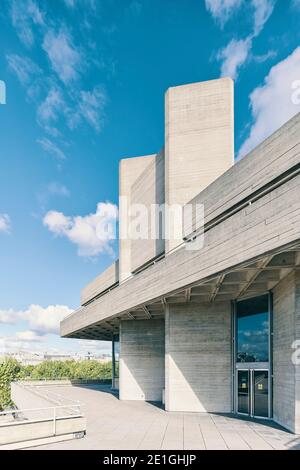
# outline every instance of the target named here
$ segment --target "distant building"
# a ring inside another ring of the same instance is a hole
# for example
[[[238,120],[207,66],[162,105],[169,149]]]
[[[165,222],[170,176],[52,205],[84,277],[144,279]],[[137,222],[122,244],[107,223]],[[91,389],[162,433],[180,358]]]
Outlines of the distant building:
[[[36,365],[41,363],[45,361],[61,361],[72,360],[77,361],[90,359],[95,360],[99,362],[107,362],[111,361],[111,355],[102,354],[100,355],[95,355],[91,354],[88,356],[84,354],[74,354],[52,353],[47,353],[39,352],[41,353],[18,352],[11,352],[0,355],[0,362],[7,358],[11,358],[15,359],[23,365]]]

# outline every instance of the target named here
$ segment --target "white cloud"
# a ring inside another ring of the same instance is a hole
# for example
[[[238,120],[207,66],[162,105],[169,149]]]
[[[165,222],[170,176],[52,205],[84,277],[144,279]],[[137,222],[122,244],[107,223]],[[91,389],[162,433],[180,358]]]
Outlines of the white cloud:
[[[211,13],[215,20],[219,22],[222,27],[228,20],[233,12],[237,10],[242,4],[243,0],[205,0],[206,9]]]
[[[214,19],[219,22],[222,27],[238,9],[243,5],[251,6],[253,10],[253,35],[256,36],[260,33],[273,11],[276,0],[251,0],[246,2],[245,0],[205,0],[206,9],[210,12]]]
[[[32,25],[40,25],[40,26],[44,24],[44,16],[36,3],[32,0],[13,0],[11,6],[11,15],[12,23],[20,39],[26,47],[31,47],[34,42],[34,35],[32,29]]]
[[[63,318],[72,313],[73,310],[67,306],[61,305],[51,305],[45,308],[39,305],[32,304],[26,311],[22,312],[22,318],[28,322],[30,327],[33,331],[37,332],[41,335],[48,334],[59,334],[59,325]]]
[[[252,56],[252,60],[257,63],[263,63],[269,60],[269,59],[273,59],[277,56],[277,52],[273,50],[270,50],[264,54],[258,55],[254,55]]]
[[[0,214],[0,232],[10,233],[11,223],[10,218],[8,214]]]
[[[28,342],[41,342],[45,340],[45,337],[42,335],[37,334],[35,331],[30,330],[26,330],[26,331],[17,332],[15,336],[16,340],[18,340]]]
[[[71,35],[67,30],[61,29],[56,33],[53,29],[49,29],[44,37],[43,48],[47,54],[53,69],[61,80],[66,84],[78,79],[81,67],[82,58],[80,53],[74,45]]]
[[[6,58],[9,68],[16,76],[26,91],[27,97],[37,106],[37,122],[52,139],[63,136],[59,126],[54,124],[60,119],[60,124],[65,123],[72,131],[85,122],[97,132],[101,131],[104,119],[104,109],[107,102],[107,93],[100,84],[91,89],[83,89],[79,87],[78,81],[83,71],[84,59],[83,51],[76,47],[70,32],[64,27],[59,28],[52,22],[50,27],[47,26],[43,16],[37,6],[30,0],[24,1],[22,8],[16,1],[13,6],[15,22],[21,17],[28,21],[29,12],[32,17],[30,21],[41,26],[38,31],[42,37],[42,47],[49,59],[51,71],[50,76],[29,58],[16,54],[8,54]],[[64,153],[55,142],[48,139],[43,139],[39,143],[47,151],[58,158],[65,158]],[[95,5],[93,1],[86,0],[86,7],[94,9]],[[66,87],[59,85],[55,74],[57,75]]]
[[[218,52],[217,57],[218,60],[222,61],[221,72],[221,76],[226,77],[230,77],[235,80],[237,78],[240,67],[246,62],[249,52],[251,48],[251,42],[249,38],[245,40],[237,40],[233,39],[226,47]]]
[[[91,91],[80,91],[79,108],[79,113],[98,133],[101,129],[102,119],[102,115],[107,99],[106,93],[102,87],[98,86]]]
[[[62,319],[74,311],[65,305],[51,305],[47,307],[43,307],[32,303],[26,310],[19,310],[19,311],[12,309],[0,310],[0,323],[5,324],[15,324],[21,321],[27,322],[28,326],[31,331],[39,334],[39,336],[50,334],[59,334],[59,325]],[[29,340],[29,335],[27,335],[27,340]]]
[[[253,34],[255,37],[259,35],[268,19],[269,19],[273,11],[276,1],[277,0],[252,0],[252,2],[254,9],[254,23]]]
[[[117,219],[118,213],[117,207],[110,203],[98,203],[96,213],[85,216],[65,216],[62,212],[50,211],[46,214],[43,220],[43,224],[53,233],[58,236],[64,236],[78,247],[78,255],[90,257],[105,252],[112,254],[111,242],[116,238],[115,225]]]
[[[52,87],[49,91],[44,101],[38,106],[37,114],[39,122],[46,124],[53,120],[57,120],[57,115],[61,110],[64,105],[64,102],[61,91],[57,87]]]
[[[73,130],[79,126],[83,122],[87,123],[97,132],[101,131],[104,119],[104,111],[107,100],[107,96],[103,87],[99,85],[94,87],[91,91],[87,90],[83,90],[77,91],[73,90],[70,96],[64,96],[62,89],[56,86],[51,87],[46,97],[39,106],[37,112],[37,117],[39,125],[52,136],[57,137],[61,133],[52,125],[61,117],[66,118],[68,127]]]
[[[57,182],[50,182],[47,187],[47,191],[52,195],[56,195],[60,196],[69,197],[70,196],[70,192],[66,186],[61,184]]]
[[[239,158],[247,154],[282,125],[300,111],[300,106],[294,103],[292,99],[293,93],[296,91],[292,89],[293,82],[300,81],[300,47],[297,47],[291,55],[273,67],[271,69],[262,86],[257,87],[250,95],[250,102],[253,119],[253,123],[248,137],[241,147],[239,153]]]
[[[57,235],[64,235],[68,233],[68,232],[72,227],[72,221],[71,217],[66,217],[63,213],[55,211],[48,211],[43,220],[43,224],[48,227],[49,230]]]
[[[18,338],[15,334],[14,336],[10,335],[11,336],[0,336],[0,353],[4,354],[11,353],[16,353],[25,352],[33,353],[37,346],[41,344],[41,342],[39,341],[32,341],[34,342]]]
[[[19,317],[19,312],[17,312],[12,309],[8,309],[6,310],[0,310],[0,324],[14,324],[18,321]]]
[[[41,146],[44,150],[52,155],[56,158],[60,160],[62,160],[66,159],[66,156],[63,151],[59,148],[57,144],[51,140],[47,138],[43,138],[38,140],[37,141]]]
[[[41,70],[32,60],[27,57],[23,57],[17,54],[12,54],[6,56],[9,68],[13,72],[14,72],[20,82],[24,86],[30,84],[33,80],[35,76],[40,74]]]
[[[222,62],[221,67],[221,76],[228,76],[237,80],[239,69],[249,60],[254,38],[258,36],[273,12],[276,0],[252,0],[250,5],[253,11],[253,31],[244,39],[233,39],[222,49],[217,54],[217,59]],[[235,9],[241,5],[241,2],[229,2],[218,0],[208,0],[206,3],[207,7],[215,18],[224,23],[229,17]]]

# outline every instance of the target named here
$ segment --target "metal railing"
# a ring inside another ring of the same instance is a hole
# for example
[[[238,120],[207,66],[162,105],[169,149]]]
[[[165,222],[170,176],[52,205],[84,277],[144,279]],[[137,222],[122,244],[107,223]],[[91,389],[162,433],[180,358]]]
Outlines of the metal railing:
[[[60,405],[52,407],[31,408],[25,409],[16,409],[0,412],[0,416],[6,416],[10,415],[13,417],[13,421],[8,421],[0,422],[0,428],[6,426],[6,427],[17,423],[24,424],[44,422],[49,421],[53,421],[53,436],[56,436],[56,432],[57,420],[67,419],[72,418],[79,418],[83,417],[81,410],[81,406],[78,402],[78,404],[68,405]],[[31,414],[36,412],[41,414],[45,417],[35,418],[37,419],[31,418],[30,419],[26,418],[26,414]],[[61,413],[59,412],[63,410],[68,410]]]

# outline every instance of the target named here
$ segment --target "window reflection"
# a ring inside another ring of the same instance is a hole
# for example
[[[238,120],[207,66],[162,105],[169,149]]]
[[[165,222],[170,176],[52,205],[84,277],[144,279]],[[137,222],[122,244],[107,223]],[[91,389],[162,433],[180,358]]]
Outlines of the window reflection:
[[[269,316],[268,295],[242,301],[237,303],[237,362],[269,362]]]

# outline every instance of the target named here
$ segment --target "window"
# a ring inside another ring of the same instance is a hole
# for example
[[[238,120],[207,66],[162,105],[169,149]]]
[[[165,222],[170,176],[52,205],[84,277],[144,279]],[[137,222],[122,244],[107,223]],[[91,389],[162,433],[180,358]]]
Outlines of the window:
[[[269,333],[270,329],[269,320],[269,298],[267,294],[256,298],[244,300],[237,303],[237,362],[241,363],[258,362],[269,362]]]
[[[119,335],[114,335],[113,338],[113,378],[115,379],[119,378],[119,356],[120,346],[119,339]]]

